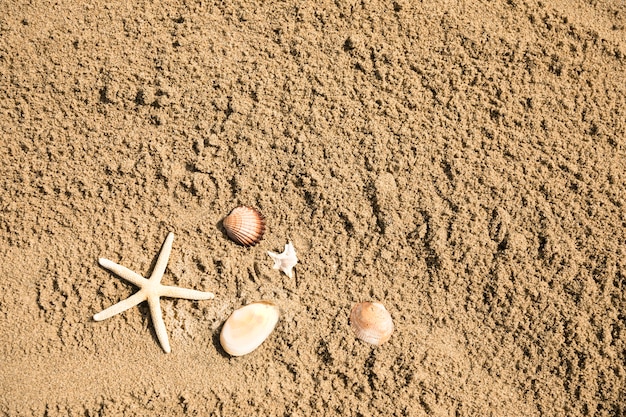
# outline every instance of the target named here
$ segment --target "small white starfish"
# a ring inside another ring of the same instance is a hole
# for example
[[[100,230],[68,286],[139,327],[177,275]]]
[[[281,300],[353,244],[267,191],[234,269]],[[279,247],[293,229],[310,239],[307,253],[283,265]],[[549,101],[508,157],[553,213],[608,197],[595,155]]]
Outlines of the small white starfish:
[[[101,321],[120,313],[146,300],[148,301],[152,320],[157,337],[163,349],[168,354],[171,350],[160,306],[160,297],[167,297],[197,300],[206,300],[215,298],[212,292],[206,292],[171,286],[165,286],[160,283],[165,271],[171,253],[174,234],[170,232],[163,245],[150,278],[147,279],[125,267],[103,258],[98,259],[100,265],[140,288],[138,292],[98,313],[93,316],[95,321]]]
[[[289,278],[292,278],[292,268],[297,264],[298,260],[296,256],[295,248],[291,242],[285,245],[285,249],[283,253],[280,254],[269,251],[267,252],[270,257],[274,260],[274,264],[273,269],[279,269],[285,273]]]

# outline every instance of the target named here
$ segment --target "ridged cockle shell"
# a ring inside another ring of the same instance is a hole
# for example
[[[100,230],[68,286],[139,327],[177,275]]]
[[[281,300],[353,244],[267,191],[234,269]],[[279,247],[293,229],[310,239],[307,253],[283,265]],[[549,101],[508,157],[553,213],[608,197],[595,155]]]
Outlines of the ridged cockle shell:
[[[223,225],[228,236],[234,241],[244,246],[254,246],[260,241],[265,231],[265,218],[259,211],[251,207],[241,206],[232,210],[230,214],[223,220]]]
[[[221,331],[220,338],[220,342],[224,350],[229,354],[233,356],[241,356],[250,353],[260,346],[263,342],[272,332],[278,322],[279,314],[279,308],[273,303],[269,301],[260,301],[252,303],[234,311],[224,324]]]
[[[379,345],[389,340],[394,329],[394,325],[390,314],[382,304],[378,302],[363,302],[355,304],[350,314],[350,324],[356,335],[360,339],[370,344]]]

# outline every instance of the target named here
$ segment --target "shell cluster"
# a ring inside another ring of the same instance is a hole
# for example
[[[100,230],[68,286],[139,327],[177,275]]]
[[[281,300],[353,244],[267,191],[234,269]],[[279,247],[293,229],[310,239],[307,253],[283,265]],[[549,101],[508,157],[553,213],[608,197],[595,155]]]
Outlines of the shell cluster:
[[[232,210],[230,214],[223,220],[223,225],[229,238],[240,245],[247,246],[254,246],[261,240],[265,231],[265,217],[255,208],[245,206],[241,206]]]
[[[386,309],[383,304],[376,302],[362,302],[354,305],[350,314],[350,325],[358,338],[368,343],[375,345],[380,345],[388,340],[393,332],[394,326],[390,313]]]
[[[221,331],[220,338],[220,342],[224,350],[232,356],[241,356],[252,352],[262,344],[273,331],[278,321],[279,315],[279,309],[274,303],[267,301],[259,301],[247,305],[239,309],[234,311],[224,324]]]
[[[279,319],[280,310],[272,301],[258,301],[235,310],[223,325],[220,335],[220,342],[225,352],[232,356],[241,356],[252,352],[260,346],[272,333]],[[394,330],[394,325],[391,315],[384,305],[376,301],[356,303],[351,309],[349,318],[350,326],[358,339],[373,345],[378,346],[389,340]],[[240,245],[248,247],[256,245],[262,238],[265,231],[265,218],[256,208],[245,206],[239,206],[232,210],[229,215],[224,218],[222,223],[229,238]],[[281,270],[291,278],[292,269],[298,261],[292,244],[290,241],[285,247],[285,251],[280,254],[272,252],[267,252],[275,262],[274,268]]]

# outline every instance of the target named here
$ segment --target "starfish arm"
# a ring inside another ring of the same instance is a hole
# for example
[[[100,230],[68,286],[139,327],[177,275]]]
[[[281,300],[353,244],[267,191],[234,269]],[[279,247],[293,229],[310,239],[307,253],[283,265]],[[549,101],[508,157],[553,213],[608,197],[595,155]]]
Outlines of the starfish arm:
[[[286,275],[291,279],[293,278],[293,272],[292,270],[293,266],[289,266],[291,267],[286,268],[283,270]]]
[[[117,303],[94,315],[93,318],[96,321],[101,321],[109,318],[115,315],[127,310],[132,307],[135,306],[145,300],[147,298],[143,292],[139,291],[131,296]]]
[[[166,297],[187,299],[194,300],[208,300],[214,298],[214,294],[210,292],[204,292],[190,289],[171,286],[161,286],[159,292],[161,296]]]
[[[141,287],[147,280],[140,275],[123,266],[104,258],[99,258],[99,264],[106,269],[112,272],[125,280],[139,287]]]
[[[282,263],[281,256],[282,255],[269,251],[268,250],[267,254],[271,257],[274,262],[273,269],[280,269]]]
[[[167,237],[163,245],[150,278],[150,280],[156,282],[160,282],[162,278],[164,273],[171,253],[174,235],[171,231],[167,236]]]
[[[284,252],[287,258],[297,258],[295,249],[292,243],[291,242],[285,246],[285,250]]]
[[[148,301],[152,320],[156,335],[163,349],[166,353],[170,353],[171,349],[164,321],[162,316],[162,312],[160,306],[159,295],[155,295],[148,297]]]

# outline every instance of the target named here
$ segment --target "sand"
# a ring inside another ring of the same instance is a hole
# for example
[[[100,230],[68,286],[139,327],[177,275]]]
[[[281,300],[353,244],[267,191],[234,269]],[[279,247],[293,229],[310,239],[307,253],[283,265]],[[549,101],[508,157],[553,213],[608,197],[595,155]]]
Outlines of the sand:
[[[3,2],[0,20],[0,333],[1,337],[0,414],[12,416],[247,416],[621,416],[626,414],[626,5],[619,1],[319,1],[314,7],[292,2],[202,2],[193,0],[114,2],[60,0],[53,2]],[[156,340],[146,303],[99,323],[91,316],[135,292],[136,288],[97,265],[101,256],[148,276],[162,242],[170,230],[176,237],[163,283],[216,293],[211,301],[164,299],[161,304],[173,353],[165,354]],[[277,328],[261,347],[247,356],[231,358],[219,347],[219,328],[234,309],[256,300],[273,300],[282,310]],[[348,315],[354,302],[378,299],[391,312],[396,328],[391,340],[377,348],[357,340],[349,328]],[[259,245],[246,249],[228,240],[220,221],[237,205],[256,206],[267,218],[268,230]],[[279,251],[291,240],[300,258],[293,280],[275,270],[267,251]]]

